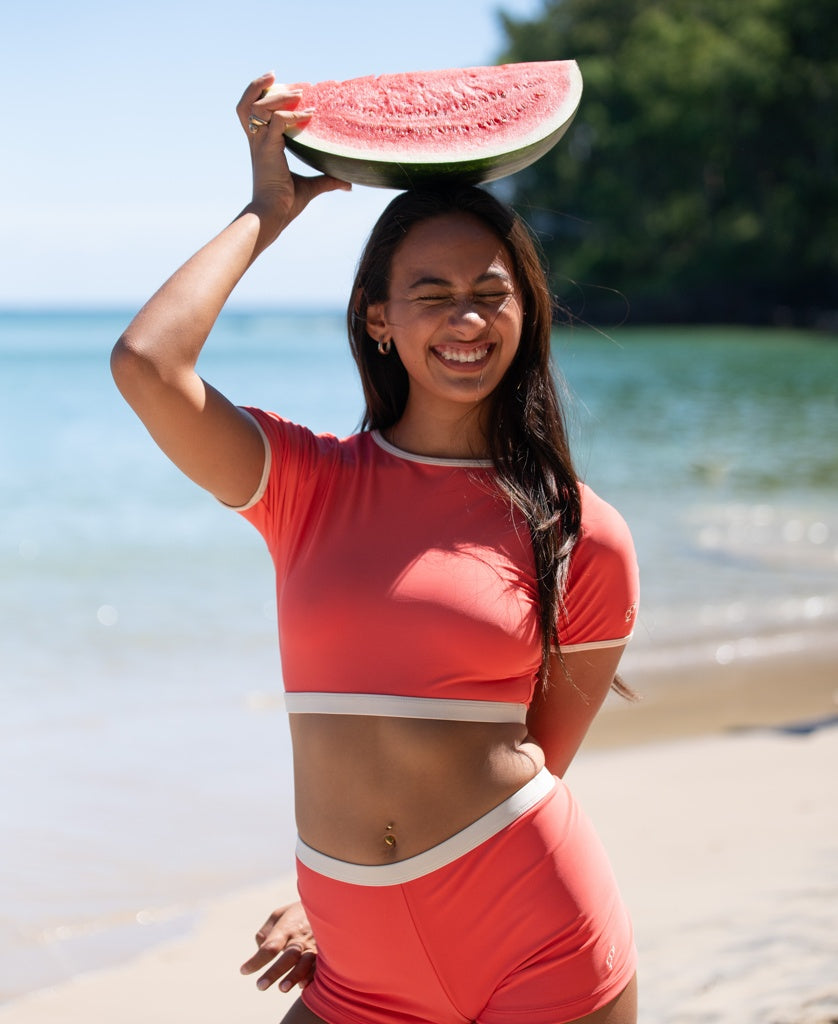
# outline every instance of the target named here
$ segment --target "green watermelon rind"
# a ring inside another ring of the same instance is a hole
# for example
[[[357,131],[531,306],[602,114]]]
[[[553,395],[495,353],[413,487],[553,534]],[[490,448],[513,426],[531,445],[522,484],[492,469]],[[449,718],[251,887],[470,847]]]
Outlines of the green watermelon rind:
[[[566,122],[544,137],[531,144],[508,152],[459,160],[415,162],[400,162],[347,156],[308,146],[298,137],[285,136],[287,148],[310,167],[340,180],[367,186],[403,190],[447,185],[453,182],[475,185],[496,180],[518,172],[541,158],[557,143],[570,127],[575,115],[575,110]]]
[[[574,119],[582,91],[582,79],[575,61],[557,61],[528,65],[504,65],[497,68],[462,69],[464,82],[475,72],[486,73],[490,80],[495,69],[508,77],[509,71],[521,67],[519,82],[525,83],[534,69],[541,77],[549,65],[563,65],[562,72],[569,75],[569,90],[563,100],[550,109],[545,109],[532,124],[510,122],[510,137],[507,142],[482,140],[477,146],[462,147],[459,157],[456,137],[442,157],[427,151],[417,152],[417,144],[406,140],[400,152],[398,143],[384,150],[369,145],[366,154],[362,143],[353,144],[346,138],[329,139],[311,128],[291,126],[286,132],[286,145],[299,159],[313,168],[338,179],[362,185],[395,189],[412,189],[453,183],[480,184],[513,174],[532,164],[550,150],[564,135]],[[376,80],[377,85],[387,78],[387,88],[393,88],[401,74]],[[475,110],[475,116],[491,117],[495,109]],[[322,83],[326,85],[354,85],[354,81],[343,83]],[[420,73],[424,79],[432,78],[436,73]],[[439,76],[450,79],[453,72],[443,72]]]

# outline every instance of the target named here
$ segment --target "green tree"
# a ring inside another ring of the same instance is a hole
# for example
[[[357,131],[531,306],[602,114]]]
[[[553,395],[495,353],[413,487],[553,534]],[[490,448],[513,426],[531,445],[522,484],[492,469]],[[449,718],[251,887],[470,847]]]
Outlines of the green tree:
[[[619,318],[627,313],[632,320],[819,322],[838,307],[838,23],[833,0],[545,0],[542,12],[532,20],[502,16],[507,41],[504,62],[577,58],[585,83],[581,108],[569,133],[549,155],[509,181],[515,203],[538,232],[553,269],[555,290],[569,307],[587,319]]]

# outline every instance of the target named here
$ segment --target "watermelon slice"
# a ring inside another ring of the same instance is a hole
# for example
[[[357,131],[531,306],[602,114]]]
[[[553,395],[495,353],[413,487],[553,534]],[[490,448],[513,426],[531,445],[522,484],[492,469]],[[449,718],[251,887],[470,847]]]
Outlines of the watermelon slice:
[[[563,136],[573,119],[581,97],[582,79],[576,61],[567,60],[363,77],[342,82],[298,83],[293,87],[304,90],[298,106],[316,111],[306,124],[286,129],[287,147],[308,165],[344,181],[385,188],[404,189],[457,181],[476,185],[512,174],[537,160]]]

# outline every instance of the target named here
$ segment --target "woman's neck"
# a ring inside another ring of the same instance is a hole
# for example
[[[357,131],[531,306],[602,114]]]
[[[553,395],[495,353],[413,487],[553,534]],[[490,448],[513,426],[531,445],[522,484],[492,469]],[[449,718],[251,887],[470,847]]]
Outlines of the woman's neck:
[[[395,424],[382,432],[389,442],[401,450],[424,456],[442,458],[478,459],[487,457],[489,452],[484,424],[485,408],[482,403],[456,415],[438,416],[418,415],[409,404],[402,416]]]

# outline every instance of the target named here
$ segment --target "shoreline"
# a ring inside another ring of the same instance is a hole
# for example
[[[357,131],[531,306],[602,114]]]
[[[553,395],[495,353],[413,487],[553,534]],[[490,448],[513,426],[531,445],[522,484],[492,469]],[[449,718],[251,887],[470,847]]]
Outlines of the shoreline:
[[[611,696],[593,723],[584,744],[584,750],[616,748],[723,733],[765,729],[803,728],[838,717],[838,645],[824,644],[801,651],[739,659],[724,665],[711,661],[677,668],[678,683],[670,682],[673,673],[658,669],[637,669],[627,674],[626,682],[639,694],[635,703]]]
[[[662,671],[631,669],[626,681],[642,695],[636,704],[609,697],[569,774],[569,781],[600,830],[633,913],[651,1007],[641,1019],[659,1022],[699,1020],[699,1016],[654,1017],[654,1006],[702,967],[710,974],[731,926],[774,927],[764,916],[781,908],[759,889],[746,899],[753,864],[760,878],[774,864],[787,889],[797,886],[794,865],[800,868],[799,886],[816,888],[812,870],[827,874],[812,906],[797,892],[797,941],[810,948],[822,940],[816,919],[838,896],[838,812],[832,780],[838,767],[838,728],[829,728],[838,718],[838,659],[834,650],[821,647],[792,654],[678,668],[679,683],[672,685]],[[159,1024],[175,1024],[199,1011],[205,1024],[224,1024],[231,1018],[242,1024],[279,1018],[296,994],[258,993],[254,979],[240,977],[237,966],[250,954],[253,934],[272,908],[295,899],[294,877],[285,874],[273,881],[232,893],[196,908],[193,927],[119,964],[85,972],[57,985],[29,992],[0,1005],[1,1024],[45,1024],[56,1019],[76,1024],[113,1015],[123,1024],[139,1024],[151,1018]],[[707,907],[695,903],[697,892],[713,903],[712,877],[717,881],[718,922],[701,924],[685,941],[691,967],[678,982],[668,976],[669,930],[678,926],[676,908],[688,905],[698,920]],[[819,1024],[829,1017],[805,1017],[802,1011],[770,1018],[781,1024]],[[806,997],[838,1001],[838,984],[831,990],[824,977]],[[740,1011],[730,1016],[705,1016],[702,1020],[744,1024],[749,1018]],[[715,871],[711,859],[722,850],[724,863]],[[695,996],[710,983],[695,976]],[[784,808],[782,821],[770,816],[774,805]],[[684,835],[672,829],[678,819]],[[708,952],[700,943],[718,944]]]

